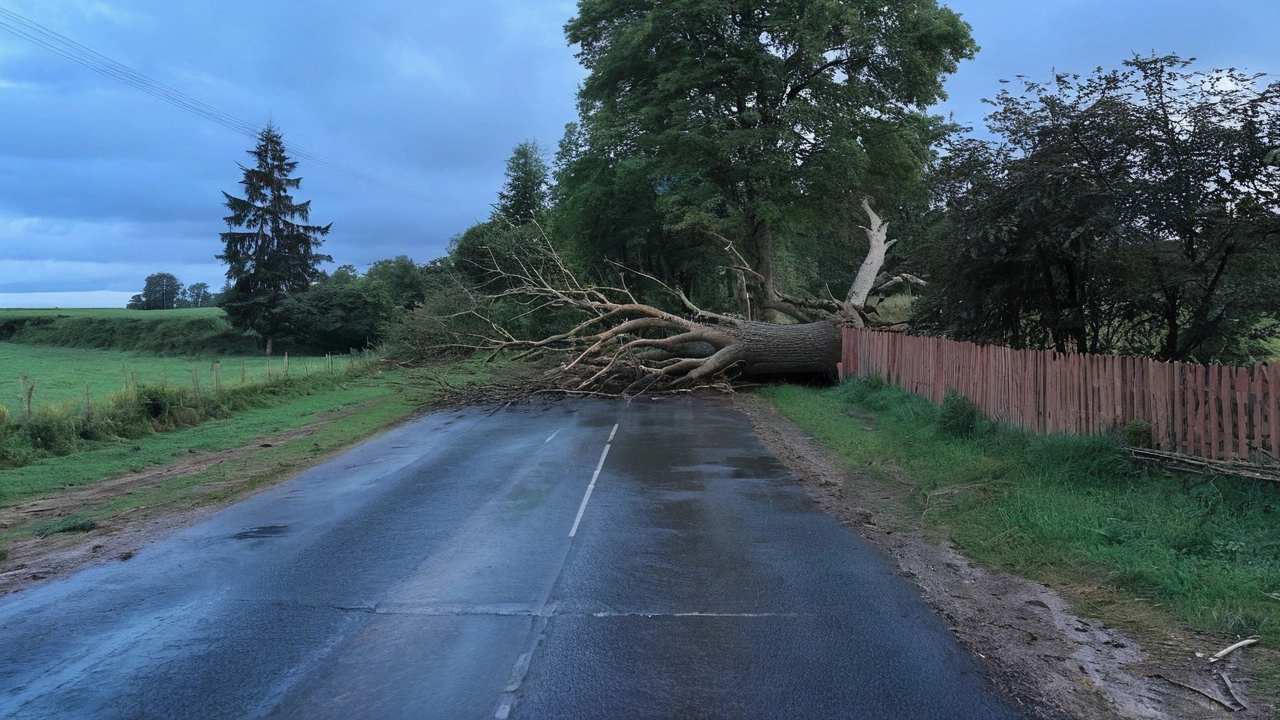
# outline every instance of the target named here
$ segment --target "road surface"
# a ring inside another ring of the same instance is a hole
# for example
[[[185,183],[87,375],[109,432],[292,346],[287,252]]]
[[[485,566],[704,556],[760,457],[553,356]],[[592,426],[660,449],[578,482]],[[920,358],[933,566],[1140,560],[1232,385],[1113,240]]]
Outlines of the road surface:
[[[878,552],[821,512],[756,439],[746,418],[723,402],[686,400],[569,401],[487,412],[477,409],[428,415],[119,561],[0,599],[0,718],[47,718],[1013,718],[1017,715],[985,688],[977,665]]]

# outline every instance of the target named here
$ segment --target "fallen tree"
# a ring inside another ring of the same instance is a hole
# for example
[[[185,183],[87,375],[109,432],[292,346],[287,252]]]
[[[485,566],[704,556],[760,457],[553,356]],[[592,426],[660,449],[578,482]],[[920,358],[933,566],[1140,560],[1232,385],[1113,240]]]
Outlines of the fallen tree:
[[[862,206],[870,221],[864,230],[871,244],[868,254],[844,300],[794,297],[778,292],[769,309],[792,319],[792,323],[770,323],[706,310],[693,303],[683,292],[646,273],[616,265],[618,281],[615,285],[582,283],[543,234],[533,248],[519,256],[491,253],[472,307],[447,319],[452,323],[468,317],[474,330],[459,333],[457,348],[487,351],[490,358],[506,354],[518,359],[549,358],[554,361],[542,389],[573,393],[628,394],[689,389],[704,386],[725,386],[734,379],[786,375],[834,375],[841,356],[841,326],[863,327],[867,323],[869,298],[903,282],[923,282],[907,274],[876,283],[891,241],[886,241],[887,225],[864,199]],[[520,338],[493,318],[488,309],[500,301],[510,301],[523,308],[517,317],[568,310],[575,319],[567,329],[536,339]],[[649,282],[660,289],[677,311],[640,301],[630,285]],[[747,283],[765,282],[743,261],[731,242],[721,238],[736,264],[725,266]]]

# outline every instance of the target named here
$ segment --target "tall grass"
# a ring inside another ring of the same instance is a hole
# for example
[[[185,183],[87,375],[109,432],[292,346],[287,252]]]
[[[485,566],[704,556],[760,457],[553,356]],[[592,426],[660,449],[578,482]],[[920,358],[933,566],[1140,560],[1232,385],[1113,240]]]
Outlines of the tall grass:
[[[226,386],[258,381],[283,374],[284,358],[280,356],[268,358],[258,353],[249,356],[169,357],[119,351],[53,347],[0,342],[0,406],[6,406],[11,413],[25,412],[28,406],[76,404],[95,403],[106,400],[108,395],[137,384],[160,385],[190,385],[194,382],[211,389],[215,384],[215,367],[222,385]],[[305,374],[327,368],[326,357],[290,357],[290,374]],[[336,360],[343,366],[348,363],[343,355]]]
[[[99,401],[57,406],[23,406],[20,410],[0,412],[0,467],[20,467],[38,459],[72,454],[87,447],[191,427],[207,419],[227,417],[238,411],[281,404],[293,398],[330,390],[352,377],[365,373],[380,361],[375,353],[365,352],[317,366],[312,374],[303,374],[296,370],[287,377],[280,368],[275,375],[252,382],[224,382],[219,386],[209,383],[202,386],[196,378],[185,384],[134,384]]]
[[[1109,437],[1038,436],[978,419],[972,433],[946,432],[939,424],[940,410],[928,401],[871,378],[824,391],[784,385],[764,392],[791,419],[824,442],[854,467],[891,461],[917,482],[911,500],[926,522],[945,530],[971,558],[1038,579],[1069,578],[1108,585],[1165,607],[1193,628],[1240,634],[1260,634],[1272,645],[1280,641],[1280,484],[1226,477],[1178,476],[1133,464],[1116,439]]]
[[[234,329],[220,308],[198,308],[194,309],[141,311],[112,309],[70,310],[0,310],[0,341],[39,345],[142,352],[163,355],[248,355],[258,352],[258,339],[255,335]]]

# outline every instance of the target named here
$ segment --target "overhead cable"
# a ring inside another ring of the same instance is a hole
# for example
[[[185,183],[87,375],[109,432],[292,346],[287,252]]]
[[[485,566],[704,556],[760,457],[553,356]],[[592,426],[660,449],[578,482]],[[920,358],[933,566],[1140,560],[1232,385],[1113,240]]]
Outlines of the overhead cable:
[[[258,138],[261,128],[164,84],[8,9],[0,7],[0,29],[10,33],[97,73],[139,90],[178,108],[197,115],[248,137]],[[430,200],[426,195],[358,170],[298,145],[291,144],[287,147],[295,157],[308,160],[317,165],[378,187],[424,200]]]

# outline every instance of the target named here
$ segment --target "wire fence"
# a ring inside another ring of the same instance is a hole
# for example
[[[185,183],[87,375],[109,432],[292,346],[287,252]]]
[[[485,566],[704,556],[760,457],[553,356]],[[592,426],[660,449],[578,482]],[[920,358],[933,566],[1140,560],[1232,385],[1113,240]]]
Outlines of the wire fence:
[[[949,387],[975,403],[989,418],[1038,433],[1068,432],[1082,435],[1119,431],[1134,420],[1150,423],[1153,449],[1216,460],[1275,462],[1280,455],[1280,362],[1240,367],[1162,362],[1144,358],[1019,350],[932,338],[845,328],[840,377],[879,375],[890,383],[940,403]]]

